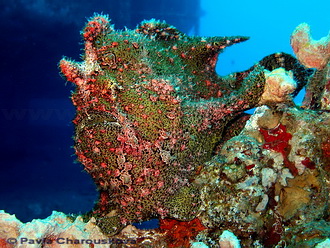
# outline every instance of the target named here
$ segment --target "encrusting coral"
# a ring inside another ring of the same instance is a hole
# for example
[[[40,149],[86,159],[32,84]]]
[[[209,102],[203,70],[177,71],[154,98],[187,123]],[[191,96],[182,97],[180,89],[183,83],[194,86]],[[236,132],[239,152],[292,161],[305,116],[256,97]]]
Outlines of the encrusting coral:
[[[295,91],[296,84],[290,73],[281,68],[266,73],[266,88],[260,102],[269,106],[258,107],[239,134],[221,145],[218,154],[211,159],[202,170],[195,181],[204,186],[201,191],[202,205],[202,213],[199,217],[204,225],[211,229],[229,229],[240,237],[243,247],[259,247],[261,241],[262,247],[312,247],[328,235],[329,227],[328,221],[329,211],[329,202],[330,180],[329,159],[330,115],[328,111],[329,105],[325,100],[330,80],[328,73],[329,67],[328,61],[314,72],[308,81],[306,95],[303,108],[294,105],[287,94]],[[301,33],[294,31],[292,38],[294,51],[300,51],[303,59],[302,64],[317,62],[318,57],[313,60],[313,56],[306,58],[302,54],[307,45],[303,42],[298,44]],[[323,58],[329,58],[329,51],[322,51]],[[314,231],[312,225],[324,227]],[[255,236],[259,239],[250,239]]]
[[[310,38],[309,29],[304,23],[292,34],[291,43],[298,60],[289,54],[277,53],[267,56],[248,70],[221,77],[214,73],[218,55],[228,46],[247,40],[247,37],[190,37],[164,22],[154,20],[144,21],[134,30],[116,31],[106,15],[96,15],[88,21],[82,32],[85,48],[82,62],[75,62],[67,58],[61,60],[59,66],[64,78],[77,86],[71,98],[76,108],[75,127],[75,149],[77,157],[98,186],[100,197],[93,211],[82,216],[72,217],[56,212],[47,219],[24,224],[4,212],[0,213],[0,244],[6,247],[24,247],[8,243],[9,238],[30,235],[32,240],[43,238],[51,243],[39,247],[58,247],[58,238],[66,237],[86,242],[80,247],[109,247],[167,247],[281,247],[321,247],[328,244],[329,229],[330,133],[329,94],[330,88],[328,43],[315,42]],[[129,224],[147,220],[153,218],[160,218],[160,227],[152,230],[140,230]],[[302,107],[296,106],[292,99],[306,84],[306,95]],[[246,115],[244,111],[254,107],[258,107],[252,116]],[[115,244],[113,240],[130,242]],[[108,242],[103,245],[95,242]],[[40,231],[32,233],[33,228]]]
[[[328,216],[330,184],[329,164],[324,154],[324,144],[329,141],[330,133],[330,114],[326,112],[317,113],[312,111],[300,110],[295,107],[275,110],[264,106],[257,109],[246,124],[240,135],[234,137],[225,143],[218,155],[208,162],[201,172],[197,181],[204,185],[202,192],[202,206],[203,212],[201,216],[202,222],[209,228],[216,228],[220,226],[228,228],[242,239],[245,247],[253,247],[253,241],[249,237],[257,235],[267,247],[277,244],[285,234],[285,227],[293,227],[299,225],[304,225]]]

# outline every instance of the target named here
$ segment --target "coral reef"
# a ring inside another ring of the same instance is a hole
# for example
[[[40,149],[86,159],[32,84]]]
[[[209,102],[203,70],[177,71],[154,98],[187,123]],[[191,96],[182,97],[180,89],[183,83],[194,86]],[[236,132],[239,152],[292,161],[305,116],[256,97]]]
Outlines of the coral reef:
[[[247,40],[247,37],[190,37],[164,22],[153,20],[143,22],[134,30],[117,31],[105,15],[95,15],[88,22],[82,32],[85,48],[82,62],[74,62],[67,58],[61,60],[59,66],[65,79],[77,85],[71,97],[77,113],[73,122],[75,126],[75,150],[78,159],[97,184],[100,194],[99,200],[92,211],[82,216],[69,216],[55,212],[49,218],[24,224],[11,215],[0,211],[0,246],[5,247],[73,247],[206,247],[325,247],[329,244],[330,130],[329,96],[330,86],[329,42],[327,37],[317,42],[310,39],[309,28],[305,23],[298,27],[291,36],[291,44],[298,60],[289,54],[277,53],[267,56],[248,70],[221,77],[214,72],[218,55],[228,46]],[[129,224],[146,220],[159,217],[160,227],[152,230],[140,230]],[[306,94],[302,106],[296,106],[292,99],[306,85]],[[244,111],[257,106],[253,115],[246,115]],[[65,239],[66,244],[57,242]]]
[[[325,100],[329,83],[329,65],[325,64],[314,72],[308,80],[306,94],[302,108],[293,104],[286,94],[294,91],[296,86],[291,73],[281,68],[266,73],[266,89],[261,101],[265,105],[257,108],[255,112],[246,123],[239,135],[233,137],[221,145],[217,155],[210,160],[202,170],[195,181],[204,186],[201,191],[202,205],[202,213],[199,217],[208,229],[229,229],[239,237],[243,247],[282,247],[313,247],[327,237],[329,229],[327,220],[329,215],[329,151],[330,123],[329,103]],[[295,31],[292,37],[294,51],[301,51],[307,47],[303,42],[298,44],[300,34]],[[306,53],[303,58],[302,64],[306,64]],[[308,57],[313,61],[319,58]],[[329,58],[329,52],[323,56]]]
[[[119,235],[111,237],[106,236],[96,224],[95,218],[92,218],[87,221],[80,216],[73,218],[62,213],[53,211],[52,215],[45,219],[36,219],[31,222],[25,224],[16,219],[14,215],[8,214],[0,210],[0,244],[1,248],[12,248],[16,247],[25,248],[37,248],[41,247],[54,248],[89,248],[94,247],[105,248],[114,247],[118,248],[131,247],[152,247],[165,247],[167,243],[165,240],[164,232],[157,230],[139,230],[133,226],[129,225],[124,228]]]
[[[215,228],[222,226],[230,230],[240,237],[245,247],[254,247],[250,236],[257,236],[263,241],[266,247],[277,244],[286,233],[284,227],[293,227],[299,225],[304,225],[329,215],[329,164],[324,155],[324,144],[327,144],[330,136],[330,114],[326,112],[318,112],[303,110],[293,107],[287,107],[275,110],[264,106],[256,109],[255,114],[249,119],[241,133],[225,143],[219,153],[203,169],[197,181],[205,186],[202,191],[202,207],[204,211],[200,217],[205,225],[209,228]]]
[[[99,229],[95,228],[95,224],[93,224],[93,219],[86,223],[79,217],[72,222],[65,214],[54,211],[51,216],[43,220],[34,220],[31,222],[23,224],[13,215],[10,215],[2,211],[0,214],[0,241],[1,247],[50,247],[48,248],[55,247],[85,247],[89,245],[93,239],[103,240],[107,241],[108,239]]]

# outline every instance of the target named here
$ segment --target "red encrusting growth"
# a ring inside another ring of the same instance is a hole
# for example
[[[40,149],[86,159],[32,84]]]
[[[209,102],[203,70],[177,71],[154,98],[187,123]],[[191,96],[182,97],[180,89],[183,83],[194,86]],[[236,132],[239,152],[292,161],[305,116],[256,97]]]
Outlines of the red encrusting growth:
[[[78,79],[81,77],[78,67],[73,63],[68,60],[61,60],[59,64],[59,65],[61,72],[66,78],[69,81],[77,84],[76,81]]]
[[[263,135],[264,141],[263,148],[266,149],[272,150],[278,152],[282,154],[284,162],[284,164],[290,171],[294,176],[298,175],[298,171],[293,162],[291,162],[288,158],[291,149],[291,145],[289,143],[292,137],[292,135],[286,131],[286,126],[280,123],[276,128],[272,129],[266,129],[260,128],[259,130],[262,135]]]
[[[12,244],[8,243],[7,239],[3,238],[0,238],[0,247],[3,248],[12,248],[16,245],[14,244]]]
[[[328,165],[326,166],[325,166],[325,170],[330,171],[330,140],[329,138],[327,139],[323,142],[322,142],[321,146],[322,152],[324,159],[325,165]]]
[[[168,244],[168,247],[172,248],[176,248],[178,247],[183,248],[187,248],[191,246],[190,241],[194,239],[197,235],[200,232],[206,229],[198,218],[193,219],[193,220],[185,222],[172,219],[161,219],[160,222],[160,229],[166,231],[166,235]]]
[[[330,139],[327,139],[327,140],[323,142],[321,147],[323,152],[324,157],[328,158],[329,160],[330,158]]]
[[[84,40],[88,41],[92,41],[96,39],[94,38],[108,28],[108,20],[106,16],[98,15],[96,15],[93,19],[89,21],[84,29],[83,36]]]
[[[316,168],[316,164],[312,161],[311,162],[310,158],[306,157],[305,159],[300,162],[305,166],[310,169],[314,169]]]

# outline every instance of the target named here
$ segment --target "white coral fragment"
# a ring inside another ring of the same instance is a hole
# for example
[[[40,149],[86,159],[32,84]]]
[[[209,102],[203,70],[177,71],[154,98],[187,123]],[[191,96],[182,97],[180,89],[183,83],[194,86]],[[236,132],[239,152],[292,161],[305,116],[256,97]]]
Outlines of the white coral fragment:
[[[226,230],[221,234],[219,242],[220,248],[241,248],[240,243],[237,237],[231,232],[227,230]]]
[[[273,169],[269,168],[264,168],[261,170],[262,178],[262,183],[263,187],[268,188],[270,188],[271,187],[273,183],[275,183],[277,176],[276,172]]]
[[[264,91],[259,102],[260,105],[264,104],[275,103],[282,103],[290,100],[293,98],[289,95],[294,92],[298,84],[294,80],[292,71],[287,71],[283,68],[278,68],[272,71],[265,70],[265,74],[266,82]]]
[[[320,243],[315,246],[315,248],[326,248],[330,247],[330,240],[328,237],[327,239]]]
[[[265,210],[269,200],[269,198],[267,194],[264,194],[262,197],[262,198],[261,202],[257,205],[256,210],[256,212],[260,212]]]

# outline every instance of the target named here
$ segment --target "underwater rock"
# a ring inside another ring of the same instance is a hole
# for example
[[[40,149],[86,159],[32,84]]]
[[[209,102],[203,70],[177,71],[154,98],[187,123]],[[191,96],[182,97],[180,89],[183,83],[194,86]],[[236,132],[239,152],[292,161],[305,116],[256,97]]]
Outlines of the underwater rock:
[[[200,217],[204,225],[212,229],[221,226],[232,231],[241,239],[245,247],[252,247],[251,236],[258,236],[266,247],[277,244],[285,234],[285,228],[306,225],[311,222],[321,219],[329,215],[329,182],[330,176],[328,150],[328,146],[330,134],[330,113],[322,111],[309,111],[287,106],[281,109],[272,109],[264,106],[258,108],[248,121],[242,132],[225,143],[218,155],[208,162],[196,181],[204,185],[201,196],[203,213]]]
[[[285,236],[283,240],[286,243],[288,248],[303,247],[329,247],[330,227],[329,222],[324,220],[319,220],[321,221],[316,221],[310,222],[304,225],[300,225],[289,227],[285,232]]]
[[[40,248],[44,247],[51,248],[87,248],[94,247],[105,248],[114,247],[118,248],[137,247],[146,248],[151,246],[157,248],[166,247],[165,233],[159,230],[140,230],[130,225],[126,226],[118,235],[110,237],[106,236],[97,225],[95,218],[87,220],[78,215],[77,219],[59,212],[53,211],[52,215],[45,219],[36,219],[31,222],[25,223],[20,222],[15,216],[0,211],[0,248]]]
[[[324,227],[325,232],[317,231],[313,232],[313,224],[320,220],[328,220],[329,212],[329,175],[330,119],[328,94],[329,88],[329,51],[322,48],[320,43],[311,42],[316,46],[309,50],[304,41],[298,39],[302,34],[295,30],[291,42],[298,58],[305,66],[316,67],[316,71],[305,71],[310,77],[307,84],[306,94],[302,108],[290,101],[290,95],[286,95],[295,90],[296,85],[289,72],[281,68],[266,73],[266,82],[265,91],[261,99],[260,103],[268,105],[257,108],[255,112],[246,123],[240,134],[232,137],[219,146],[218,153],[208,162],[194,182],[203,186],[201,191],[202,213],[199,217],[204,225],[210,230],[229,230],[239,237],[243,247],[277,247],[283,245],[287,247],[313,247],[321,241],[325,242],[328,223]],[[210,231],[209,237],[215,241],[215,235]],[[324,60],[321,66],[320,55]]]
[[[45,219],[36,219],[27,223],[22,223],[13,215],[8,214],[2,211],[0,214],[0,241],[1,247],[21,247],[19,248],[32,247],[63,247],[67,248],[80,247],[90,247],[91,242],[98,243],[92,240],[104,240],[105,243],[108,239],[95,224],[95,220],[92,219],[87,222],[83,221],[82,217],[78,217],[77,219],[73,220],[64,214],[59,212],[53,211],[52,215]]]

